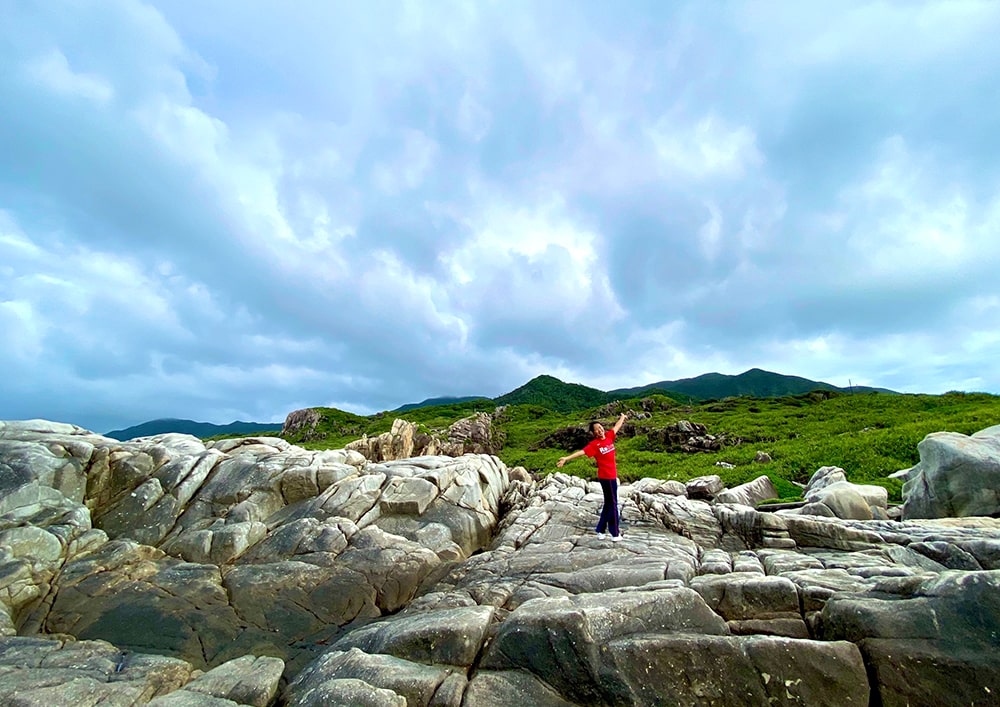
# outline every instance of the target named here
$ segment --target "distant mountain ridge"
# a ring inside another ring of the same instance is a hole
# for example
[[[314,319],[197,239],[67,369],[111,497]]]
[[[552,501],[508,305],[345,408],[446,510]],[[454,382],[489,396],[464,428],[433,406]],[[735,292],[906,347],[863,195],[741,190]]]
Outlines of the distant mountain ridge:
[[[863,386],[838,387],[828,383],[816,381],[797,376],[790,376],[754,368],[737,375],[729,375],[717,373],[708,373],[696,377],[669,381],[662,381],[639,387],[614,390],[609,392],[616,400],[645,395],[656,388],[698,400],[704,400],[743,396],[764,398],[803,394],[816,390],[829,390],[858,393],[876,392],[895,393],[888,389]]]
[[[608,393],[576,383],[566,383],[552,376],[540,375],[518,388],[493,400],[498,405],[530,404],[548,408],[560,412],[567,412],[594,407],[612,401]]]
[[[442,397],[430,398],[418,403],[411,403],[403,405],[393,410],[392,412],[405,412],[410,410],[441,405],[448,405],[469,402],[477,400],[491,400],[483,396],[465,396],[461,397]]]
[[[282,423],[260,423],[237,421],[223,425],[200,422],[184,419],[163,418],[145,422],[138,425],[105,433],[104,436],[123,441],[139,437],[143,437],[169,433],[180,433],[193,435],[202,438],[225,434],[240,435],[252,435],[268,432],[279,433],[282,427]]]
[[[816,390],[840,391],[844,393],[895,392],[888,389],[859,386],[843,388],[827,383],[753,368],[738,375],[708,373],[692,378],[661,381],[637,387],[603,391],[580,384],[564,382],[550,375],[540,375],[512,391],[493,399],[496,405],[532,404],[565,413],[594,407],[616,401],[662,393],[681,401],[701,401],[734,397],[755,397],[764,398],[803,394]],[[433,404],[438,404],[479,399],[474,396],[467,398],[437,398]],[[399,411],[425,407],[423,403],[404,405]]]
[[[401,406],[390,412],[400,413],[422,408],[466,403],[480,400],[491,405],[535,405],[564,413],[584,410],[620,400],[662,394],[683,402],[693,402],[734,397],[751,397],[764,398],[803,394],[816,390],[838,391],[843,393],[896,392],[888,389],[863,386],[843,388],[797,376],[790,376],[754,368],[737,375],[709,373],[692,378],[658,382],[637,387],[603,391],[580,384],[564,382],[550,375],[539,375],[518,388],[496,398],[484,396],[438,397]],[[251,435],[282,430],[282,423],[233,422],[225,426],[180,419],[158,419],[121,430],[110,431],[106,436],[121,440],[172,432],[186,433],[202,438],[220,435]]]

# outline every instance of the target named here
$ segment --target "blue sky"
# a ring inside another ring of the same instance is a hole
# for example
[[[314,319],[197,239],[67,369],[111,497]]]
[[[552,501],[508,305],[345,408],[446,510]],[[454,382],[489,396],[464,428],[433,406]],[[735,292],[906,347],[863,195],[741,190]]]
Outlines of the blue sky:
[[[1000,391],[1000,9],[1000,2],[367,2],[0,2],[0,332],[0,419],[47,418],[104,431],[154,418],[279,421],[298,407],[329,405],[365,414],[442,395],[500,395],[542,373],[604,389],[758,367],[846,386],[850,382],[911,392]]]

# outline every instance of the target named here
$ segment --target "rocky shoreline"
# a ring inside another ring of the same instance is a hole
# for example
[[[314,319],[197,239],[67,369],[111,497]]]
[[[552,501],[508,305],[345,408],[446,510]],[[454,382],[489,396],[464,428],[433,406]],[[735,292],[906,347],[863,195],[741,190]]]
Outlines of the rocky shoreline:
[[[996,704],[1000,687],[1000,520],[986,516],[891,520],[876,496],[848,485],[831,468],[814,478],[810,506],[772,514],[748,506],[767,489],[711,489],[649,479],[621,486],[625,541],[612,545],[592,532],[602,496],[595,484],[559,473],[536,481],[485,453],[371,461],[356,450],[308,451],[273,437],[202,443],[191,436],[169,435],[119,442],[66,424],[30,421],[0,423],[0,703],[15,705],[497,705]],[[923,458],[906,485],[933,489],[941,476]]]

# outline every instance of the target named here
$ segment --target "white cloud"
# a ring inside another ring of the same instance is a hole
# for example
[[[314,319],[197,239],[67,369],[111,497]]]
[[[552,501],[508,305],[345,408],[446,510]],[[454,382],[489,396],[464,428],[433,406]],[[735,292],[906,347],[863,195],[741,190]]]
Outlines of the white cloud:
[[[698,233],[700,245],[704,256],[709,261],[713,260],[718,256],[721,246],[721,233],[723,224],[723,220],[720,209],[714,204],[708,202],[709,219],[703,224]]]
[[[43,325],[30,302],[23,300],[1,300],[0,305],[0,327],[5,333],[5,342],[1,356],[17,359],[17,365],[12,361],[8,361],[7,375],[37,361],[43,351]]]
[[[669,117],[663,117],[652,127],[647,130],[647,135],[658,157],[664,174],[668,176],[683,176],[697,179],[716,178],[739,178],[763,163],[763,157],[757,148],[755,132],[746,125],[731,125],[714,114],[710,114],[689,125]]]
[[[405,130],[402,137],[403,143],[400,153],[394,158],[376,165],[373,171],[373,182],[378,189],[390,195],[418,188],[423,182],[426,176],[433,167],[438,151],[436,142],[418,130]]]
[[[52,49],[47,53],[36,58],[26,65],[25,74],[29,79],[58,94],[75,97],[81,97],[98,104],[108,103],[114,96],[114,90],[109,81],[99,75],[73,71],[65,55],[57,49]]]
[[[894,279],[935,276],[964,277],[963,272],[990,253],[1000,255],[1000,246],[994,237],[996,225],[989,216],[991,205],[984,209],[978,208],[971,203],[962,186],[941,181],[942,165],[930,155],[915,155],[900,136],[894,136],[884,141],[877,159],[866,178],[841,193],[842,210],[848,214],[847,245],[857,267],[873,276]]]
[[[489,110],[482,105],[471,92],[467,89],[459,102],[457,123],[459,127],[467,137],[475,142],[479,142],[489,132],[492,122],[492,116]]]
[[[455,303],[476,317],[480,326],[490,327],[489,318],[494,317],[504,321],[511,317],[524,321],[549,321],[560,329],[598,308],[610,323],[625,314],[611,288],[601,256],[604,246],[598,233],[574,221],[566,212],[565,205],[559,196],[551,196],[533,207],[512,205],[504,201],[490,202],[465,223],[471,236],[455,249],[440,254],[439,259],[451,275]]]

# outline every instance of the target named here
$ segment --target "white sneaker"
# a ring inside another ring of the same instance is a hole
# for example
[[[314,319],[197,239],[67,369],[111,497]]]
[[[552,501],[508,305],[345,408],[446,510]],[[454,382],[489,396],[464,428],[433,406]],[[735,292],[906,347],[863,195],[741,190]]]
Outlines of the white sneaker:
[[[605,539],[609,537],[607,533],[598,532],[597,534],[597,538],[600,539]]]
[[[622,540],[622,536],[618,535],[616,536],[611,536],[610,540],[613,542],[619,542]]]

